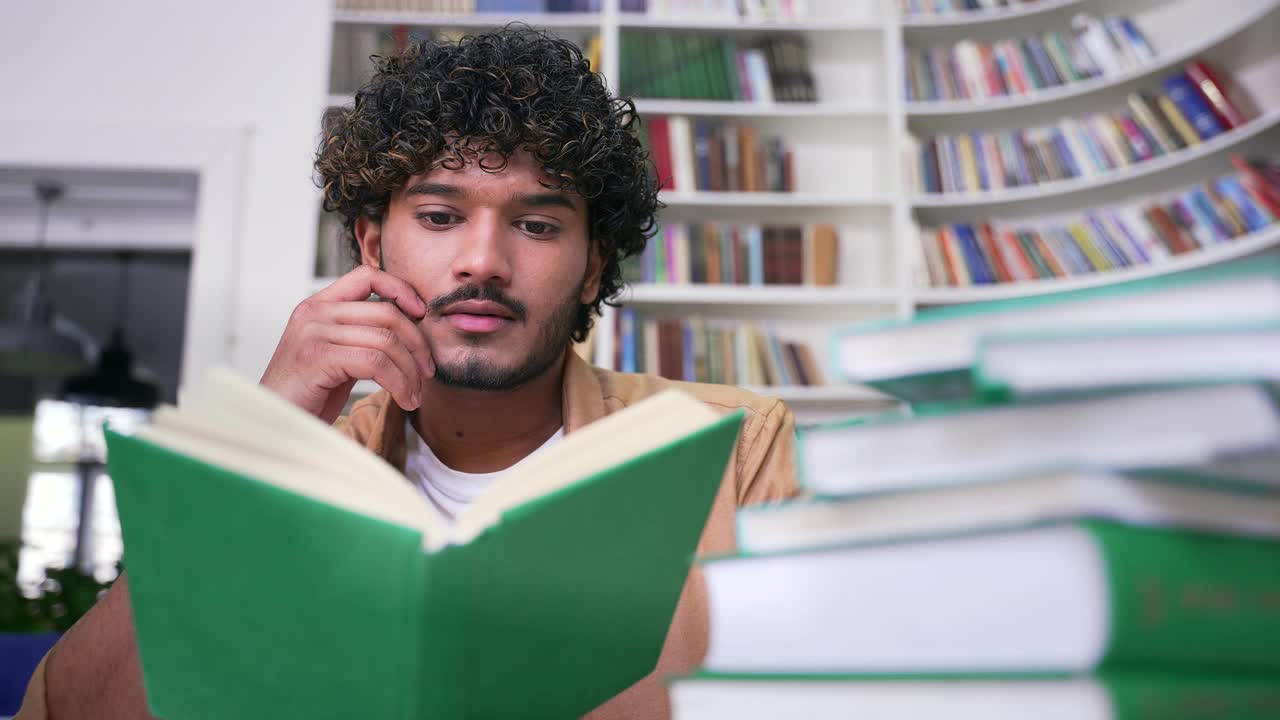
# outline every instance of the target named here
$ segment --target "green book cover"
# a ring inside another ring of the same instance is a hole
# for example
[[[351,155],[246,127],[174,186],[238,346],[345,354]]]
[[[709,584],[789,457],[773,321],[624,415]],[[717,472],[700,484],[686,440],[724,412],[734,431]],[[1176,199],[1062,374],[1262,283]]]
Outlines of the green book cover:
[[[429,538],[426,530],[335,505],[164,446],[148,438],[108,433],[109,467],[116,489],[143,674],[152,711],[160,718],[355,718],[570,717],[585,713],[645,676],[655,665],[740,424],[739,414],[713,417],[692,432],[501,510],[471,537]],[[558,455],[548,474],[571,476],[585,468],[580,452]],[[593,425],[565,437],[553,452],[581,433],[599,445]],[[628,426],[618,421],[607,434],[626,435]],[[644,403],[594,424],[613,421]]]

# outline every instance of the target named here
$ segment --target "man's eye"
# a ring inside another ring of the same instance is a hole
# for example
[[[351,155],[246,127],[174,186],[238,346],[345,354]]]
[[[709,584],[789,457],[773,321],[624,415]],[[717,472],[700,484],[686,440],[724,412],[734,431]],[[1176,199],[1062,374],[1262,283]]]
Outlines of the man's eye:
[[[522,221],[521,224],[525,231],[533,235],[544,235],[552,233],[556,230],[555,226],[549,223],[538,221]]]
[[[447,226],[452,224],[456,216],[446,212],[428,212],[417,214],[418,219],[428,225],[441,226]]]

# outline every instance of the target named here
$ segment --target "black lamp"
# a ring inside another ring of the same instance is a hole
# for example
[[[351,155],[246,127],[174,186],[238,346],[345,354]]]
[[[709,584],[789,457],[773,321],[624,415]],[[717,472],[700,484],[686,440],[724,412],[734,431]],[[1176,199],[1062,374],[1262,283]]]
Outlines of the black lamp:
[[[37,236],[38,262],[35,278],[12,304],[7,317],[0,321],[0,374],[22,377],[62,377],[83,369],[86,365],[84,348],[77,339],[52,327],[53,309],[47,293],[48,253],[46,246],[50,205],[64,194],[64,188],[61,184],[41,182],[36,185],[39,210]]]

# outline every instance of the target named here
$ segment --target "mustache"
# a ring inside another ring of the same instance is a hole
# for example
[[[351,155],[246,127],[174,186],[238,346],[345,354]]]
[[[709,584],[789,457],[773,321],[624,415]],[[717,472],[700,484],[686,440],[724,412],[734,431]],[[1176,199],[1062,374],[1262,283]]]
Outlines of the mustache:
[[[527,310],[524,304],[503,294],[501,290],[491,285],[470,285],[463,285],[448,293],[435,298],[428,303],[429,314],[440,315],[445,309],[454,304],[465,301],[482,301],[493,302],[501,305],[509,311],[516,320],[523,322],[527,315]]]

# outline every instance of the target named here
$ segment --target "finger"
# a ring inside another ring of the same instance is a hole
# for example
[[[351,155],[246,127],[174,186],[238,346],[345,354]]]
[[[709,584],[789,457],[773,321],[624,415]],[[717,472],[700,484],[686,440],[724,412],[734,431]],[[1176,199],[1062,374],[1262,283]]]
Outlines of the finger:
[[[359,325],[384,328],[391,330],[412,355],[417,363],[424,377],[434,377],[435,364],[426,337],[418,325],[393,305],[382,303],[356,302],[331,303],[323,310],[325,322],[346,325]]]
[[[361,265],[318,292],[312,298],[326,302],[347,302],[367,300],[372,293],[393,303],[411,317],[417,319],[424,318],[427,311],[426,304],[409,284],[402,279],[369,265]]]
[[[390,356],[382,351],[367,347],[331,345],[328,353],[340,371],[352,378],[373,380],[389,392],[400,407],[406,410],[413,410],[418,408],[420,404],[419,389],[400,369]]]
[[[387,355],[409,382],[412,390],[419,395],[423,382],[422,371],[417,361],[392,330],[387,328],[367,325],[346,325],[337,324],[325,326],[318,330],[320,338],[333,345],[377,350]]]

